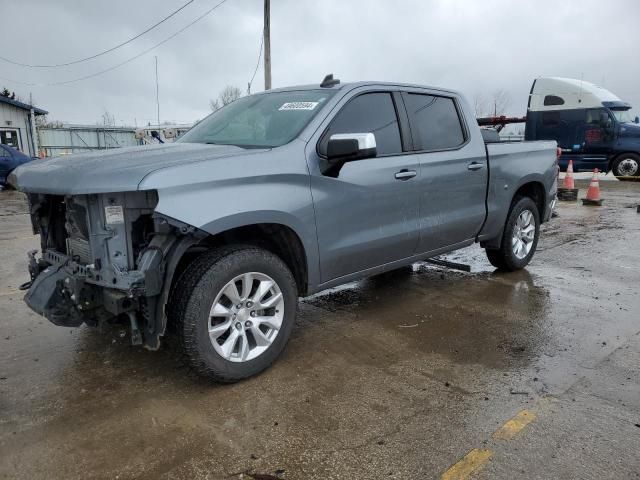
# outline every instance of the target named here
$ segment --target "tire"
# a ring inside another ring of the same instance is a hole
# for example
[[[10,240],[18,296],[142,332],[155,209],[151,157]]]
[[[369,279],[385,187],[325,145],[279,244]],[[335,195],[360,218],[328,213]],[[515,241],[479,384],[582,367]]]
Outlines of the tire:
[[[625,153],[627,154],[622,154],[616,158],[612,165],[612,172],[619,180],[626,181],[640,180],[640,155],[632,153]]]
[[[177,342],[189,365],[199,374],[221,383],[232,383],[257,374],[270,366],[284,349],[294,326],[297,306],[297,287],[292,273],[279,257],[264,249],[246,245],[220,247],[205,253],[193,260],[180,276],[172,290],[168,307],[168,320]]]
[[[508,216],[502,238],[500,249],[486,249],[487,256],[491,264],[498,269],[504,271],[514,271],[522,269],[530,262],[535,252],[539,238],[540,226],[540,216],[537,206],[530,197],[519,197],[514,200]],[[528,228],[525,220],[529,217],[525,212],[529,212],[530,216],[529,225],[534,227],[533,231],[527,234]],[[518,248],[520,244],[514,244],[514,237],[518,238],[523,245],[522,250]],[[528,243],[525,238],[529,239]]]

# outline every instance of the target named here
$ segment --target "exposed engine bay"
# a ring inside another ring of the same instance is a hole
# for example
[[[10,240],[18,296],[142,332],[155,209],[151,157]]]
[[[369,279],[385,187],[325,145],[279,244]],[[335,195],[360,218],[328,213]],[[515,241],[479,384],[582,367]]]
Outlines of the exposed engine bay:
[[[29,194],[30,209],[33,231],[41,236],[41,256],[37,251],[29,252],[29,269],[31,280],[25,300],[29,307],[57,325],[74,327],[85,323],[94,327],[106,321],[126,320],[131,324],[132,344],[142,344],[152,349],[157,348],[165,327],[164,304],[168,295],[168,288],[164,288],[167,266],[171,277],[177,262],[168,261],[177,248],[181,252],[197,241],[196,229],[153,213],[158,200],[155,190],[134,192],[65,196]]]

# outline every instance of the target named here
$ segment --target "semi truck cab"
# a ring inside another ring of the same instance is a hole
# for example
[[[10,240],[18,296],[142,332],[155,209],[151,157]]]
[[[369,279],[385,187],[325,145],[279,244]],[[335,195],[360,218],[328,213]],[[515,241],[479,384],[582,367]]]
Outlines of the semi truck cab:
[[[552,77],[534,79],[529,97],[526,121],[525,140],[556,140],[563,153],[559,164],[564,172],[572,159],[574,171],[591,171],[595,168],[605,172],[613,171],[615,176],[625,180],[640,176],[640,118],[631,114],[631,105],[607,90],[592,83],[576,79]]]

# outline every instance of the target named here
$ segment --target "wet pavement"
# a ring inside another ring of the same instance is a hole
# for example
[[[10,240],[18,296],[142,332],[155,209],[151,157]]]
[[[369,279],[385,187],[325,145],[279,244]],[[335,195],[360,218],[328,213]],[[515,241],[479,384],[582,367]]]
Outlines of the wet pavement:
[[[236,385],[212,385],[191,375],[168,347],[154,353],[128,346],[128,331],[115,327],[104,332],[84,327],[73,329],[55,327],[27,310],[16,287],[27,280],[25,252],[38,247],[20,194],[0,191],[0,478],[165,479],[361,479],[466,478],[467,473],[481,479],[640,478],[640,213],[640,183],[601,182],[606,205],[590,209],[577,204],[560,204],[559,217],[545,227],[539,250],[527,270],[509,274],[494,273],[479,246],[448,255],[449,260],[471,264],[470,274],[423,264],[328,291],[300,302],[298,324],[283,356],[265,373]]]

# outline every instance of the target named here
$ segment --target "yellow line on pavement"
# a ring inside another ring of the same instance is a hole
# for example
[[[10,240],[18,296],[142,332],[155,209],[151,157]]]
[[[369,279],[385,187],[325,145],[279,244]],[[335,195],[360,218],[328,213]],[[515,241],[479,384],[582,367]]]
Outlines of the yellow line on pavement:
[[[536,419],[536,415],[532,412],[528,410],[522,410],[500,428],[493,433],[493,439],[510,440],[515,436],[529,424]]]
[[[444,472],[441,478],[443,480],[462,480],[466,479],[471,475],[481,469],[489,460],[493,456],[493,451],[488,449],[473,449],[468,453],[459,461]]]

